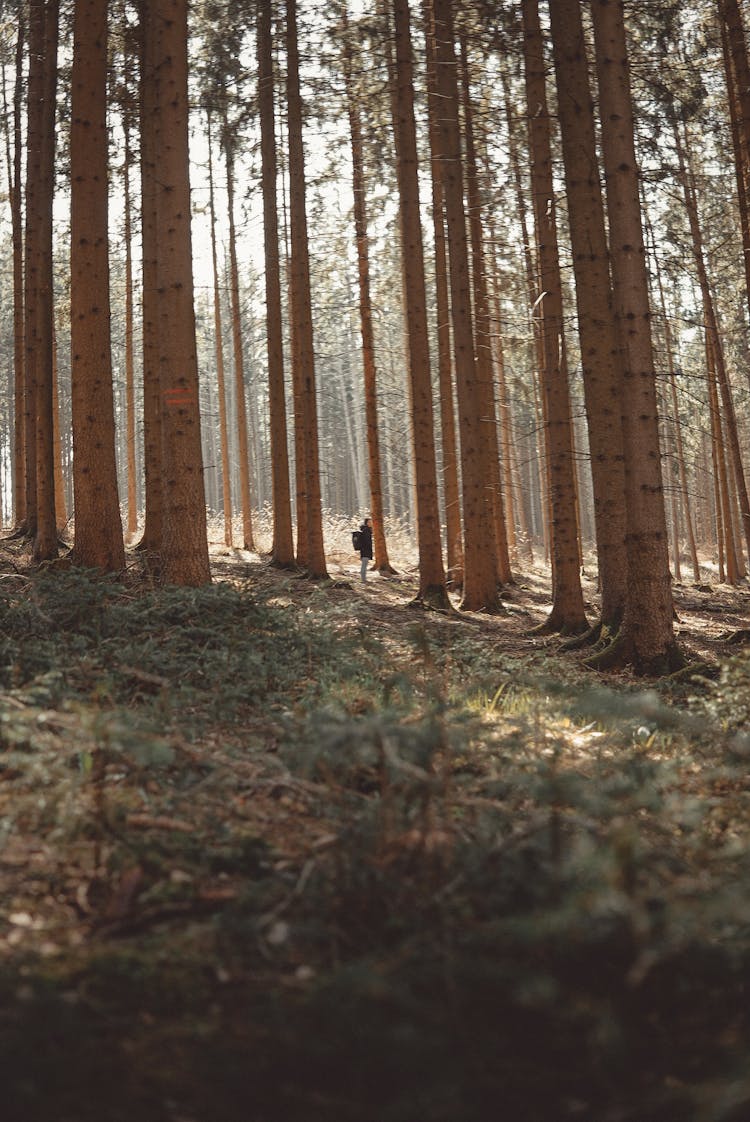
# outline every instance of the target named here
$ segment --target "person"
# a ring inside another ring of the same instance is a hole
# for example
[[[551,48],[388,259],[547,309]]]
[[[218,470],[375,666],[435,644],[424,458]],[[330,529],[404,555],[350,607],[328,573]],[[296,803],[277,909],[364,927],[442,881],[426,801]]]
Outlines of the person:
[[[361,580],[366,582],[367,576],[368,564],[373,558],[372,524],[370,518],[366,517],[360,527],[361,536],[360,543],[361,569]]]

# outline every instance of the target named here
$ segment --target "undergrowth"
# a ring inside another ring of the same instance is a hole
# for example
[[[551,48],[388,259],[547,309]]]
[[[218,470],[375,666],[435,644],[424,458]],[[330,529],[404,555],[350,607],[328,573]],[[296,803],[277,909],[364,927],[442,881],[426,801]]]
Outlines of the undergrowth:
[[[552,655],[511,656],[491,648],[482,632],[407,617],[388,634],[375,634],[358,619],[354,593],[284,577],[194,590],[149,591],[72,572],[6,579],[0,597],[0,886],[0,1050],[4,1119],[10,1122],[276,1122],[488,1122],[507,1117],[515,1122],[737,1122],[750,1116],[749,1052],[750,916],[748,660],[736,658],[717,682],[648,689],[604,687]]]

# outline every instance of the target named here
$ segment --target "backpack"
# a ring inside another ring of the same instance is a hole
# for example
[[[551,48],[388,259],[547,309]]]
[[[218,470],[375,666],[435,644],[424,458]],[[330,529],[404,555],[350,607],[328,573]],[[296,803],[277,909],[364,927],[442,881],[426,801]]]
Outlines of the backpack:
[[[362,547],[362,534],[360,530],[356,530],[352,532],[352,542],[353,548],[355,552],[359,552]]]

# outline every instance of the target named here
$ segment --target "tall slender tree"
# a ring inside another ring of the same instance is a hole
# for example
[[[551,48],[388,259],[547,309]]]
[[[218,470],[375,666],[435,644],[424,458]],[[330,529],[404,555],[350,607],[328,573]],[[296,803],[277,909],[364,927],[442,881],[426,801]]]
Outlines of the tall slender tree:
[[[158,567],[163,538],[164,498],[162,484],[162,409],[159,379],[158,339],[157,218],[157,161],[158,155],[156,129],[157,60],[156,55],[156,9],[151,0],[139,0],[140,57],[140,87],[139,110],[140,134],[142,278],[142,340],[145,519],[140,548],[145,551],[153,567]]]
[[[76,0],[74,11],[74,36],[70,148],[71,158],[71,362],[75,530],[74,555],[78,563],[111,571],[124,570],[125,556],[117,484],[111,354],[108,244],[107,75],[107,0]]]
[[[274,80],[272,45],[272,13],[270,0],[261,0],[257,7],[257,38],[259,123],[261,135],[261,172],[264,226],[267,356],[269,392],[269,421],[271,456],[273,528],[272,563],[283,568],[291,568],[294,562],[284,370],[277,194],[277,159],[275,129]]]
[[[188,99],[187,0],[154,0],[156,40],[156,119],[155,138],[159,161],[156,200],[156,274],[158,298],[158,343],[159,379],[162,401],[162,448],[163,532],[161,550],[164,580],[169,584],[198,585],[210,582],[201,446],[190,223],[191,219],[188,148],[189,104]]]
[[[427,66],[428,120],[431,160],[433,243],[435,278],[435,299],[439,408],[442,451],[442,477],[445,507],[447,576],[449,585],[456,589],[463,588],[464,559],[453,378],[452,341],[444,196],[442,177],[442,161],[439,157],[438,122],[440,104],[438,94],[434,27],[430,9],[430,0],[421,0],[425,31]]]
[[[487,485],[493,471],[482,417],[486,400],[474,347],[474,325],[472,315],[472,299],[463,180],[463,161],[460,142],[458,88],[451,0],[432,0],[439,96],[441,104],[438,133],[448,232],[451,309],[458,401],[461,450],[464,527],[464,582],[462,606],[468,610],[493,610],[497,608],[497,560],[494,537],[486,529],[493,526],[492,489]]]
[[[544,51],[537,0],[522,0],[527,109],[532,170],[532,194],[538,258],[544,370],[543,387],[546,403],[546,433],[548,444],[549,485],[552,514],[552,555],[553,601],[552,610],[541,630],[577,635],[587,629],[579,569],[579,550],[571,417],[565,342],[554,189],[553,183],[549,113],[547,103]]]
[[[286,9],[288,135],[289,155],[290,237],[291,252],[290,269],[290,309],[293,337],[292,355],[298,429],[298,454],[302,461],[297,472],[298,558],[313,579],[327,577],[323,540],[319,458],[318,419],[310,280],[304,151],[303,144],[296,0],[287,0]]]
[[[674,637],[667,533],[660,457],[659,434],[648,283],[639,194],[628,55],[622,5],[611,0],[592,0],[592,7],[612,270],[615,315],[623,354],[623,444],[625,471],[627,571],[627,596],[622,625],[615,641],[595,659],[597,666],[631,664],[639,673],[657,673],[682,665],[683,659]]]
[[[434,416],[432,395],[423,248],[419,203],[418,164],[414,110],[413,61],[408,0],[392,0],[393,23],[395,32],[395,64],[392,84],[397,175],[399,195],[399,220],[401,239],[401,258],[416,490],[416,504],[419,559],[419,601],[439,607],[449,606],[442,555],[438,501],[434,435]]]
[[[377,400],[377,378],[370,283],[370,272],[366,183],[363,152],[362,125],[354,87],[352,34],[349,26],[346,0],[342,9],[342,60],[350,134],[352,165],[352,182],[359,293],[359,311],[365,396],[366,430],[368,453],[369,485],[376,567],[381,572],[394,572],[389,560],[385,532]]]
[[[581,356],[591,458],[598,567],[602,598],[600,619],[588,636],[588,640],[600,639],[602,628],[609,637],[618,632],[626,601],[625,496],[622,425],[622,380],[621,357],[614,321],[609,262],[588,61],[579,0],[559,0],[550,9],[560,124],[575,278]]]

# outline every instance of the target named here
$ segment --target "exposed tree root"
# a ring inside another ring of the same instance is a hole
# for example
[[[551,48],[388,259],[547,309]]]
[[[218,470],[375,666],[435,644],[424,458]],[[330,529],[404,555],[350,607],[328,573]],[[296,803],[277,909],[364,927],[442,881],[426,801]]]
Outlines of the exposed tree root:
[[[528,636],[535,636],[558,635],[564,637],[572,637],[580,635],[588,631],[590,627],[585,619],[581,621],[568,621],[553,612],[544,622],[527,631]]]
[[[602,636],[604,625],[600,619],[590,627],[587,631],[569,638],[562,643],[559,649],[564,652],[575,651],[590,647],[595,647],[599,642]]]
[[[269,567],[276,570],[292,572],[297,571],[297,565],[294,559],[288,562],[282,562],[270,555],[263,559],[266,560]]]
[[[631,637],[620,631],[608,645],[584,660],[584,664],[591,669],[602,671],[631,668],[638,676],[656,678],[669,676],[686,668],[688,664],[686,658],[675,641],[671,642],[665,651],[649,659],[640,656]]]
[[[420,591],[414,599],[409,602],[408,606],[415,608],[426,610],[448,611],[452,612],[454,609],[447,592],[445,586],[432,586]]]
[[[745,645],[750,643],[750,629],[743,628],[728,633],[719,637],[721,640],[729,645]]]
[[[392,565],[388,564],[384,565],[373,566],[373,571],[377,571],[380,575],[398,575],[398,571]]]

